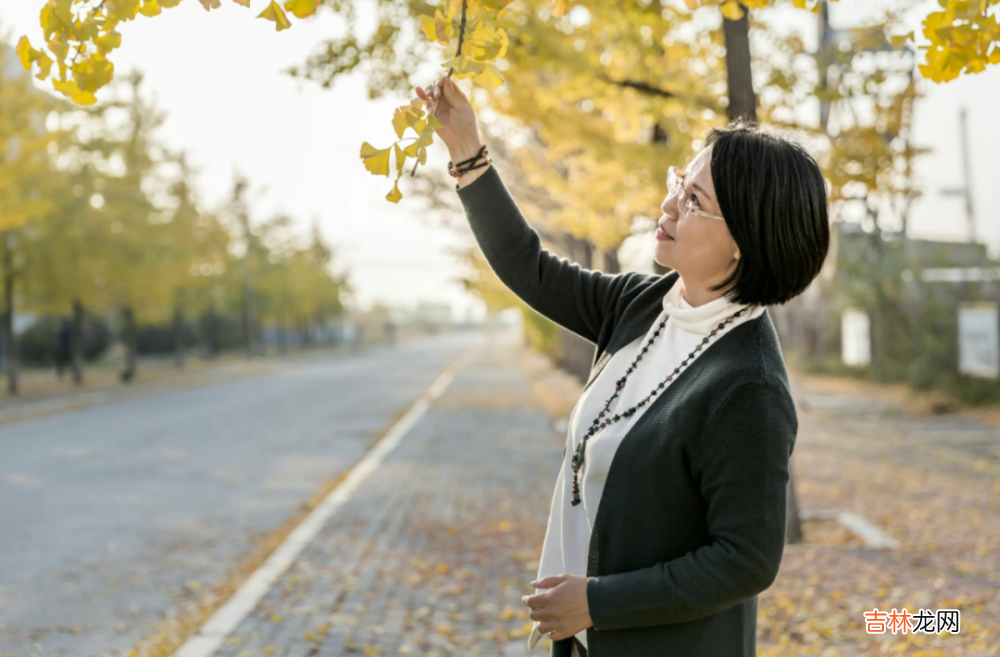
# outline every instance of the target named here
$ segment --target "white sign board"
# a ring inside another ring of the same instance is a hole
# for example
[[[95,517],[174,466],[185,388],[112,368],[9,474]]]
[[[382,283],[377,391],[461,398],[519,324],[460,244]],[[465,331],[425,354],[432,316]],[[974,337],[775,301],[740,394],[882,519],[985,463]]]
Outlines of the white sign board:
[[[959,308],[958,325],[959,349],[959,372],[968,375],[996,379],[1000,376],[1000,311],[996,302],[978,302],[976,303],[962,303]]]
[[[868,314],[861,310],[851,308],[845,310],[842,316],[841,334],[842,338],[842,358],[845,365],[861,367],[869,365],[871,361],[870,334],[870,320]]]

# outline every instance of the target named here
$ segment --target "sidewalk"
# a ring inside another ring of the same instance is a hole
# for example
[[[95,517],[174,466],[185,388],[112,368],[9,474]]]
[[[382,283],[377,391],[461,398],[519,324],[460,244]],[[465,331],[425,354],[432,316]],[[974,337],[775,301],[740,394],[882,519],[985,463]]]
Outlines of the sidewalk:
[[[342,657],[478,655],[527,655],[525,639],[530,623],[519,597],[531,590],[564,437],[553,425],[567,416],[582,389],[579,383],[509,337],[492,341],[468,364],[371,477],[367,479],[214,654],[218,657]],[[787,546],[778,579],[759,599],[757,639],[759,657],[854,657],[890,654],[914,657],[994,657],[1000,637],[1000,463],[980,447],[1000,443],[1000,431],[958,415],[947,420],[949,437],[961,426],[978,437],[972,450],[968,440],[946,440],[940,436],[941,418],[915,416],[864,395],[836,394],[801,379],[793,382],[801,426],[793,461],[802,512],[847,511],[863,517],[899,541],[899,550],[872,549],[834,521],[805,522],[806,543]],[[864,611],[959,608],[961,612],[960,635],[866,634]],[[547,655],[547,638],[530,654]]]
[[[335,515],[253,611],[215,654],[222,657],[269,655],[291,657],[357,655],[524,655],[530,622],[519,597],[534,590],[529,585],[536,572],[553,484],[561,459],[562,436],[556,434],[544,409],[533,399],[531,381],[518,366],[516,336],[506,336],[501,344],[491,343],[460,371],[456,378],[396,448]]]

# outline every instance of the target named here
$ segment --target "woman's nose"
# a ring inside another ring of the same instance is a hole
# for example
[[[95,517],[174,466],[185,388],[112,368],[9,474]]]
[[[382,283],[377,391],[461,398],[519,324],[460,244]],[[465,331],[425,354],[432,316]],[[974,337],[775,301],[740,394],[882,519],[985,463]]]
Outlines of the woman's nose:
[[[672,221],[677,221],[679,217],[677,209],[676,194],[672,194],[667,196],[661,206],[661,211]]]

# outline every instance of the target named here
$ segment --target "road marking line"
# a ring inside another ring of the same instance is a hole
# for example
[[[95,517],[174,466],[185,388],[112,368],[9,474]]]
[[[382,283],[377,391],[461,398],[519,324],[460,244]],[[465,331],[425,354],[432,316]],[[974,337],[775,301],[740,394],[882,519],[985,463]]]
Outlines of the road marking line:
[[[230,633],[235,630],[329,520],[345,503],[365,479],[375,471],[429,408],[431,404],[453,381],[457,374],[480,348],[474,347],[467,350],[442,372],[386,434],[351,470],[343,482],[334,489],[285,539],[260,567],[245,581],[231,598],[206,621],[195,635],[191,637],[174,653],[174,657],[211,657]]]
[[[836,520],[840,525],[860,538],[869,547],[894,550],[900,548],[900,542],[883,530],[860,515],[845,511],[825,510],[818,510],[810,512],[803,512],[800,516],[802,521],[817,520]]]

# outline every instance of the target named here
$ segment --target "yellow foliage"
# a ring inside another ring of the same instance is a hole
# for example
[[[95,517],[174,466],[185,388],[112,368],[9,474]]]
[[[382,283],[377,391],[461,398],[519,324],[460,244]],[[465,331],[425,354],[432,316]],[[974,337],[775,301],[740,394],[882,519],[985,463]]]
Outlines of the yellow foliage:
[[[281,6],[277,4],[276,0],[271,0],[270,4],[262,13],[258,15],[258,18],[262,18],[275,22],[276,31],[281,31],[290,28],[291,24],[284,11]]]
[[[364,162],[366,169],[374,175],[389,176],[389,164],[391,148],[377,149],[366,141],[362,145],[360,155]]]
[[[732,20],[739,20],[743,15],[743,11],[740,5],[740,3],[735,0],[728,0],[721,5],[721,12],[725,18]]]
[[[317,12],[322,0],[290,0],[283,5],[286,10],[291,12],[296,18],[303,19],[311,16]]]
[[[109,83],[113,77],[114,67],[112,63],[100,55],[95,55],[73,66],[74,77],[80,90],[84,92],[92,93]]]
[[[143,5],[138,12],[147,17],[152,17],[160,14],[163,11],[156,0],[144,0]]]
[[[75,80],[53,80],[53,87],[80,105],[93,105],[97,100],[93,93],[81,89]]]
[[[402,196],[402,195],[398,187],[398,179],[394,183],[393,191],[386,195],[386,199],[394,203],[398,203]]]

